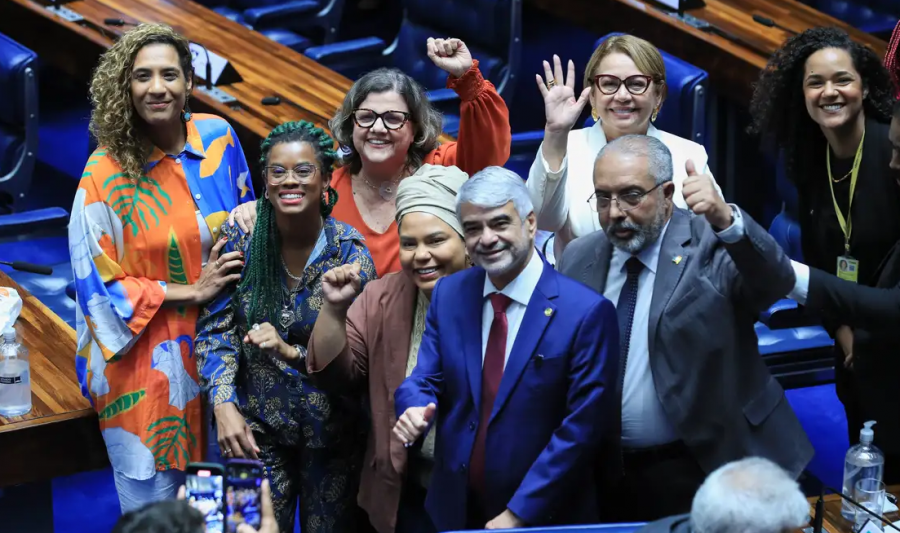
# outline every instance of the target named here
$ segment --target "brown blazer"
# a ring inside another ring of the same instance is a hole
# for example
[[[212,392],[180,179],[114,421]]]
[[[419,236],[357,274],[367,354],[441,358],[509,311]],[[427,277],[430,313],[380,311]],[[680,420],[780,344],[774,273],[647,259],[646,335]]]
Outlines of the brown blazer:
[[[371,524],[380,533],[393,533],[396,525],[401,490],[407,459],[407,451],[400,442],[391,437],[396,418],[394,407],[394,393],[406,377],[406,369],[417,294],[416,285],[402,272],[396,272],[369,283],[349,309],[347,320],[347,345],[331,363],[322,368],[316,367],[315,344],[310,338],[307,365],[308,373],[317,385],[325,390],[333,392],[364,389],[368,385],[372,422],[361,475],[358,503],[368,513]]]

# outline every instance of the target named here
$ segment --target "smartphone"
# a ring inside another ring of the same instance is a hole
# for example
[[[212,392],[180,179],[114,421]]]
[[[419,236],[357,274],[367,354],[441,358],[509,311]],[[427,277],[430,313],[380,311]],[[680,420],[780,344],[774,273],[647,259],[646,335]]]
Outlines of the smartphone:
[[[201,512],[205,517],[207,533],[224,533],[224,502],[225,472],[221,465],[213,463],[191,463],[187,466],[185,486],[186,490],[186,499],[190,505]]]
[[[226,464],[227,481],[226,498],[226,533],[236,533],[239,525],[246,523],[255,529],[259,529],[261,520],[261,482],[264,474],[263,465],[258,461],[242,459],[229,459]]]

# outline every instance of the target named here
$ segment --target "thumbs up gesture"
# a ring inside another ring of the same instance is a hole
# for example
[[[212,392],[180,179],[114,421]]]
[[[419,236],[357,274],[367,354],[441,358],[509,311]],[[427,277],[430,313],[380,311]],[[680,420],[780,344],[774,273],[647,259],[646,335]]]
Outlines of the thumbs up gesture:
[[[685,166],[687,177],[683,182],[682,193],[689,209],[695,214],[704,215],[709,223],[716,229],[720,231],[730,227],[733,215],[731,207],[722,199],[713,183],[712,178],[708,175],[702,175],[698,173],[692,160],[688,160]]]
[[[410,446],[424,434],[435,415],[436,411],[436,404],[430,403],[424,407],[414,407],[408,408],[398,420],[393,430],[394,435],[406,446]]]

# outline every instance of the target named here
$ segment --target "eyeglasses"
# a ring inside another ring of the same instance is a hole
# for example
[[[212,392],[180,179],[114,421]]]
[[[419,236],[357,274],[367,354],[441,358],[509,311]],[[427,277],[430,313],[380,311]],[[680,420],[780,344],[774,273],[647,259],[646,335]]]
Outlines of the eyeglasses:
[[[265,167],[266,176],[269,181],[274,184],[278,184],[286,180],[289,174],[293,174],[300,183],[309,183],[315,175],[318,169],[315,165],[304,163],[296,166],[292,169],[287,169],[278,165],[274,165]]]
[[[400,111],[387,111],[380,113],[367,109],[356,109],[353,114],[354,120],[359,127],[367,129],[373,127],[376,121],[380,118],[385,128],[389,130],[397,130],[403,127],[405,123],[409,120],[411,114]]]
[[[631,192],[616,196],[608,196],[599,194],[596,192],[587,200],[593,211],[597,212],[606,211],[611,207],[612,201],[615,201],[618,209],[623,212],[627,212],[636,208],[641,204],[646,196],[658,188],[662,184],[658,184],[651,189],[645,192]]]
[[[615,94],[624,82],[627,91],[634,95],[641,95],[645,93],[654,79],[650,76],[642,75],[633,75],[623,79],[613,75],[601,74],[593,77],[594,83],[600,92],[607,95]]]

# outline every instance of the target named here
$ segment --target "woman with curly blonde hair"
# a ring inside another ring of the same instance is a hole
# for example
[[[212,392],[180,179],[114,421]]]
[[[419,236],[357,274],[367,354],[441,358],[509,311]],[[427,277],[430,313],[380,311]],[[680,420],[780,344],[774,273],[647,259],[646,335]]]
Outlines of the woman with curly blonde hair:
[[[143,24],[123,35],[101,58],[90,87],[93,109],[90,127],[100,146],[89,158],[74,201],[69,229],[69,243],[75,277],[77,337],[76,367],[82,389],[98,413],[123,512],[153,501],[174,497],[187,463],[203,459],[203,420],[196,364],[192,357],[199,306],[212,300],[226,285],[240,279],[241,252],[218,255],[226,240],[219,238],[220,225],[237,205],[255,199],[248,177],[248,167],[235,132],[226,121],[216,116],[191,114],[188,103],[193,82],[192,57],[187,41],[166,25]]]

